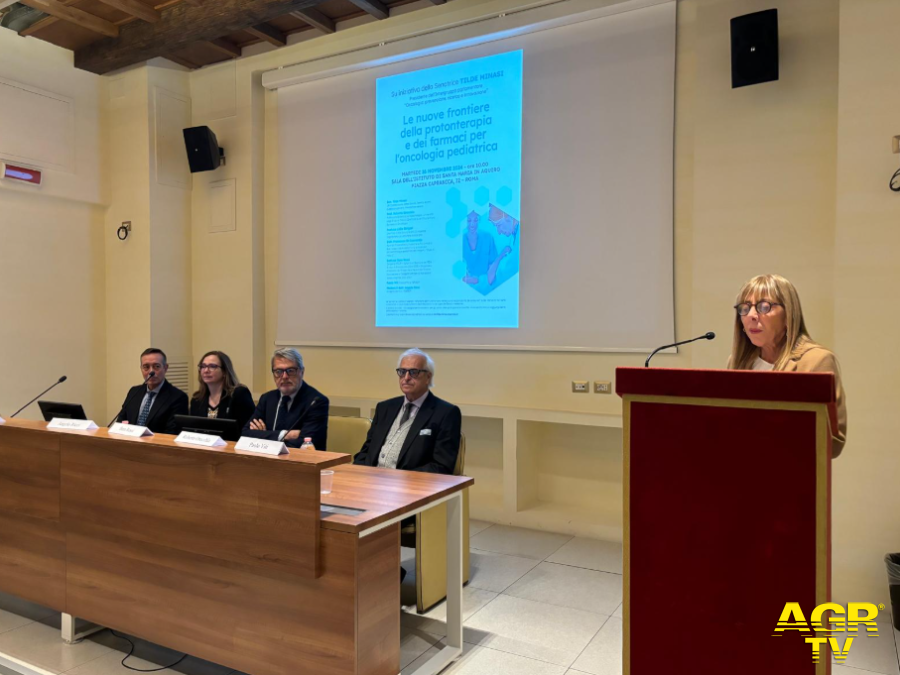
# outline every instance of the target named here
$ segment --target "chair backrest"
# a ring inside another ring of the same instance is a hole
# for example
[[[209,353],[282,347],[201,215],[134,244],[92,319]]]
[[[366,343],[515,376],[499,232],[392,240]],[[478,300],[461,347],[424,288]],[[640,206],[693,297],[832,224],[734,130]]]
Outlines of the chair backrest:
[[[347,453],[353,456],[359,452],[367,436],[371,423],[370,419],[362,417],[328,416],[328,450],[334,452]]]
[[[466,443],[466,439],[464,433],[461,432],[460,437],[460,442],[459,451],[456,464],[454,470],[453,475],[459,476],[464,475],[465,465]]]

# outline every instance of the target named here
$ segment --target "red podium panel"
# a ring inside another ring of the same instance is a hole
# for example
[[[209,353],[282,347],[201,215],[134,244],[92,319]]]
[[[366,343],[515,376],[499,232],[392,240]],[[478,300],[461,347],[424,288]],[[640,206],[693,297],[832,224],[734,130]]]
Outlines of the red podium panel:
[[[830,587],[830,467],[834,390],[833,375],[736,371],[618,368],[617,391],[624,399],[625,526],[624,531],[624,675],[654,675],[662,671],[695,675],[825,675],[830,672],[830,653],[824,649],[819,664],[813,664],[811,647],[795,633],[772,637],[785,602],[799,602],[806,611],[828,600]]]

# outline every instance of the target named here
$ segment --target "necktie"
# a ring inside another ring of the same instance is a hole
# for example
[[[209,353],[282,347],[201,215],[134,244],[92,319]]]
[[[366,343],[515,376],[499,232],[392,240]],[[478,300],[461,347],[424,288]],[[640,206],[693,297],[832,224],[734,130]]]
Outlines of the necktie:
[[[411,402],[405,403],[403,413],[401,417],[400,426],[402,427],[409,419],[411,415],[411,411],[413,406]]]
[[[150,410],[157,392],[153,391],[148,392],[146,400],[140,411],[137,423],[138,426],[144,426],[148,418]]]
[[[280,402],[278,410],[276,414],[275,431],[287,429],[286,423],[288,412],[290,397],[286,396],[282,396]]]

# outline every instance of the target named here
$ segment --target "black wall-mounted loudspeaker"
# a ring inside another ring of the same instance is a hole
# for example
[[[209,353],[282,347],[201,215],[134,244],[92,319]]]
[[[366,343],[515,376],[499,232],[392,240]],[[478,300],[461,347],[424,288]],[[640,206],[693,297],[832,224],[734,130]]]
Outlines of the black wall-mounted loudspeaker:
[[[186,149],[191,173],[214,170],[224,163],[224,152],[218,145],[216,137],[210,128],[206,126],[187,128],[183,130]]]
[[[731,18],[731,51],[732,87],[736,88],[780,79],[779,78],[778,19],[777,8]]]

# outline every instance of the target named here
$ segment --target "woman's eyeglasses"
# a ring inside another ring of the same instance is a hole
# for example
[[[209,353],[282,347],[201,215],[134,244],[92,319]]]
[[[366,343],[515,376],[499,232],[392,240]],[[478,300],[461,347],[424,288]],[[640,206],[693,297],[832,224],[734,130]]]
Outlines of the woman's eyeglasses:
[[[766,301],[760,301],[756,303],[740,303],[734,306],[739,316],[745,316],[749,314],[751,308],[755,308],[759,315],[769,314],[774,306],[783,306],[783,304]]]
[[[205,370],[214,371],[221,369],[221,366],[216,364],[200,364],[197,369],[201,371]]]

